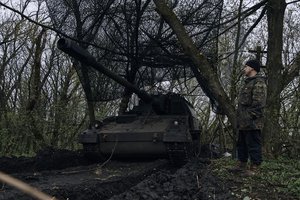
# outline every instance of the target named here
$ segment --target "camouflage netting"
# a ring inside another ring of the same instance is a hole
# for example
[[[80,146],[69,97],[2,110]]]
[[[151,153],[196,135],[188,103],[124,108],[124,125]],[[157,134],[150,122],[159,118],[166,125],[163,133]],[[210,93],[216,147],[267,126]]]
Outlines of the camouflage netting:
[[[188,79],[194,76],[190,69],[191,61],[183,54],[176,37],[174,33],[155,11],[155,6],[152,1],[140,1],[140,5],[133,1],[123,1],[101,0],[97,1],[91,0],[73,0],[69,1],[65,0],[60,0],[54,1],[46,0],[53,24],[59,30],[72,38],[83,42],[79,44],[96,57],[99,63],[136,85],[140,88],[147,89],[155,87],[164,81],[169,81],[178,80],[183,78]],[[200,51],[206,55],[213,65],[217,63],[217,39],[220,17],[223,4],[223,0],[195,0],[194,4],[189,2],[173,1],[170,5],[181,20],[189,34],[192,37]],[[75,66],[89,101],[106,101],[119,98],[123,95],[123,87],[87,66],[81,66],[78,62]],[[211,100],[214,105],[216,101],[206,86],[206,82],[203,80],[198,84]]]

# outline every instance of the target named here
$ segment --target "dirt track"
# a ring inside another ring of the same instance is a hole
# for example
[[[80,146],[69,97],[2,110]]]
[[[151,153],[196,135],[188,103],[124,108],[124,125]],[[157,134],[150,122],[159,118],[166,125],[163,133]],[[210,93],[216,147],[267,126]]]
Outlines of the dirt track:
[[[169,165],[168,160],[128,161],[117,161],[113,160],[108,162],[104,165],[100,163],[92,163],[88,161],[78,152],[72,152],[63,150],[55,151],[50,149],[40,152],[35,158],[0,158],[0,170],[5,172],[33,186],[38,188],[50,196],[54,196],[58,199],[80,200],[109,199],[119,200],[120,199],[145,199],[149,200],[154,199],[170,199],[174,200],[189,199],[234,199],[226,188],[224,184],[210,174],[206,167],[209,161],[206,159],[196,159],[183,166],[175,168]],[[32,199],[31,197],[7,185],[3,184],[0,193],[0,200],[11,200],[15,199],[22,200]]]

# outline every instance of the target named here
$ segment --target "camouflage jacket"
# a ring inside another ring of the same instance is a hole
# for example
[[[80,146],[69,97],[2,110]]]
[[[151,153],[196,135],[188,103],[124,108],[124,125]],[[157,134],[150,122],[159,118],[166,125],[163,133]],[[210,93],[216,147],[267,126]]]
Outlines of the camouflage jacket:
[[[239,95],[237,113],[237,128],[240,130],[257,130],[263,128],[263,120],[264,116],[263,111],[266,103],[267,89],[266,85],[265,78],[257,75],[253,77],[248,77],[245,81],[245,83],[241,89]]]

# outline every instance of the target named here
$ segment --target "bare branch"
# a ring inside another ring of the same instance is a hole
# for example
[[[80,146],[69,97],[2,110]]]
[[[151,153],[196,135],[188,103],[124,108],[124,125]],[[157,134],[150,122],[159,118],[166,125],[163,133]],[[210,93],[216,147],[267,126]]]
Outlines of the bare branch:
[[[288,1],[287,5],[295,3],[300,2],[300,0],[297,0],[289,2]]]
[[[88,42],[84,42],[82,41],[69,36],[66,34],[50,26],[43,24],[31,19],[31,18],[19,11],[13,8],[12,8],[1,2],[0,1],[0,6],[2,6],[18,14],[23,18],[29,21],[30,22],[42,27],[47,30],[51,30],[55,32],[61,37],[69,38],[70,39],[74,41],[78,42],[82,44],[85,44],[93,46],[100,49],[104,49],[99,46]]]
[[[293,63],[290,67],[289,69],[288,69],[283,72],[283,77],[282,75],[283,79],[283,87],[282,89],[288,85],[292,80],[294,80],[295,77],[299,76],[300,70],[300,52],[299,52],[296,57]]]

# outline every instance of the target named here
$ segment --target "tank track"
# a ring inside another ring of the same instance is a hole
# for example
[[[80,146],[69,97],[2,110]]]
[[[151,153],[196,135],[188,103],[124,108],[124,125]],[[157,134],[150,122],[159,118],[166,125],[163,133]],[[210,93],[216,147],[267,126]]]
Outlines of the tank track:
[[[182,165],[191,160],[192,158],[201,156],[200,155],[200,151],[201,147],[200,142],[199,140],[193,140],[192,142],[184,143],[183,142],[179,143],[173,142],[175,143],[166,143],[166,146],[169,159],[172,165]]]
[[[196,156],[196,150],[193,143],[175,142],[167,142],[169,143],[165,143],[168,157],[172,165],[177,166],[183,165]],[[84,144],[83,147],[83,152],[86,158],[93,161],[103,161],[107,159],[107,156],[102,155],[99,149],[99,148],[98,144]]]
[[[171,164],[176,165],[182,165],[189,161],[192,155],[191,149],[189,143],[166,143],[167,151]]]
[[[95,161],[102,161],[106,158],[100,153],[99,149],[98,144],[84,144],[83,147],[83,152],[85,156],[88,160]]]

